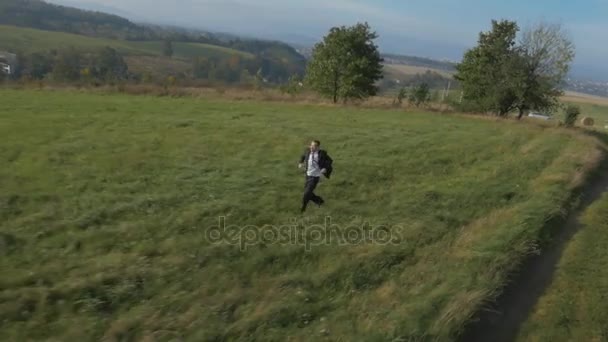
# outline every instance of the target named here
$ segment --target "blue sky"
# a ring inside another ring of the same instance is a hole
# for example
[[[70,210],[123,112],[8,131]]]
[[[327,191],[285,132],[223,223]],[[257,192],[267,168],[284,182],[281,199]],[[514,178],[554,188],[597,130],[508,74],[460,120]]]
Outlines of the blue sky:
[[[608,0],[579,0],[575,1],[541,0],[400,0],[384,0],[374,1],[352,0],[160,0],[49,0],[52,2],[104,6],[122,14],[129,14],[133,19],[188,26],[212,30],[305,43],[315,43],[331,26],[352,24],[358,21],[368,21],[381,37],[379,42],[383,51],[457,60],[465,49],[475,44],[479,31],[489,28],[491,19],[514,19],[524,28],[540,20],[562,23],[569,32],[577,48],[576,64],[608,72],[608,66],[604,65],[608,55],[608,46],[605,42],[608,34]]]

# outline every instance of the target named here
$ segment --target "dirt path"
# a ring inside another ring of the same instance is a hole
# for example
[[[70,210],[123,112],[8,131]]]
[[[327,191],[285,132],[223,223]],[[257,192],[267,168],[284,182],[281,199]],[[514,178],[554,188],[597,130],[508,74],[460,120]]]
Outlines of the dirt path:
[[[579,217],[591,203],[598,199],[608,188],[608,175],[603,175],[590,184],[581,195],[581,202],[578,209],[572,212],[561,224],[561,228],[555,228],[558,232],[554,237],[550,245],[544,248],[542,254],[531,257],[523,264],[520,272],[513,277],[512,282],[508,285],[503,293],[493,305],[479,313],[476,321],[472,323],[466,328],[459,341],[472,342],[476,341],[491,342],[513,341],[517,338],[520,327],[526,320],[537,302],[551,283],[559,260],[567,243],[582,226],[579,221]]]

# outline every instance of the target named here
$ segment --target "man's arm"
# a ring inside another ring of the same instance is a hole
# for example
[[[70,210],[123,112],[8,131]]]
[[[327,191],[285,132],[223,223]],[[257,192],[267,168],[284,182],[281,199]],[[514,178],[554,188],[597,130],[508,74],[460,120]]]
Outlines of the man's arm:
[[[320,165],[321,169],[322,167],[321,173],[325,175],[328,179],[332,171],[332,165],[333,161],[326,151],[323,151],[322,155],[322,159],[323,165]]]
[[[304,166],[304,163],[306,159],[306,149],[303,154],[301,156],[299,162],[298,167],[301,168]]]
[[[321,168],[321,172],[322,174],[326,174],[328,165],[328,155],[326,151],[322,150],[319,152],[320,156],[320,163],[319,167]]]

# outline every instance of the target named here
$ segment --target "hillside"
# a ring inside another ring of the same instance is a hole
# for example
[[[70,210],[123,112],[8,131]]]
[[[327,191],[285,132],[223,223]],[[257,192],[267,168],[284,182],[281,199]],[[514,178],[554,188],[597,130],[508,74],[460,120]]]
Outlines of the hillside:
[[[59,32],[48,31],[10,26],[0,26],[0,50],[31,53],[71,47],[83,50],[90,50],[102,48],[107,46],[113,48],[126,55],[133,55],[156,56],[162,55],[162,41],[131,41],[89,37],[81,35]],[[173,46],[175,57],[189,59],[202,56],[208,57],[227,58],[235,55],[247,58],[254,58],[253,54],[246,52],[215,45],[187,42],[174,42]]]
[[[0,25],[9,25],[33,28],[44,30],[68,32],[92,36],[119,39],[152,39],[157,38],[152,30],[143,27],[118,16],[99,12],[95,12],[51,4],[38,0],[2,0],[0,4]]]
[[[124,54],[131,55],[153,56],[162,53],[162,40],[173,41],[175,57],[190,60],[198,58],[215,59],[225,62],[232,56],[238,56],[244,58],[257,58],[258,69],[262,68],[267,79],[285,79],[294,74],[303,74],[306,60],[294,49],[284,43],[272,41],[232,39],[227,41],[206,32],[198,30],[154,25],[139,25],[119,16],[50,4],[39,0],[7,0],[0,3],[0,48],[15,52],[34,52],[73,47],[82,50],[110,46]]]
[[[284,81],[294,74],[302,73],[304,69],[304,62],[299,55],[294,56],[279,43],[250,41],[246,43],[244,50],[254,51],[259,46],[259,50],[254,53],[222,46],[192,42],[173,42],[173,59],[161,58],[163,54],[163,41],[133,41],[91,37],[61,32],[47,31],[11,26],[0,26],[0,51],[7,51],[25,54],[40,53],[47,53],[53,50],[64,50],[70,48],[85,52],[94,52],[105,47],[110,47],[116,50],[125,57],[132,72],[139,73],[143,72],[155,74],[161,78],[168,75],[183,74],[192,74],[195,61],[199,59],[214,60],[208,67],[230,69],[230,73],[238,75],[246,69],[253,74],[261,68],[264,76],[272,81]],[[237,66],[231,64],[234,57],[238,57]],[[224,71],[216,77],[227,77]]]
[[[600,158],[596,140],[575,131],[506,121],[464,118],[460,116],[323,106],[185,98],[87,94],[81,92],[0,90],[0,161],[0,270],[0,341],[51,340],[274,340],[378,340],[452,341],[468,319],[496,295],[520,260],[536,247],[546,221],[561,215],[573,189]],[[332,180],[322,182],[318,191],[328,203],[299,216],[302,176],[295,164],[312,131],[335,160]]]

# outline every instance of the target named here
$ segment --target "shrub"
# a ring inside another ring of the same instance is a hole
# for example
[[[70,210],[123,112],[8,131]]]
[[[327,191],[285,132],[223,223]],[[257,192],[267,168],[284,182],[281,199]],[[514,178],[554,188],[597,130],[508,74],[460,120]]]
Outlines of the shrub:
[[[401,88],[400,88],[396,98],[394,102],[392,103],[396,104],[401,105],[403,101],[407,96],[407,89],[403,87]]]
[[[427,103],[430,99],[430,88],[427,83],[423,83],[419,85],[415,87],[414,87],[410,93],[409,98],[410,103],[412,103],[417,107],[418,107]]]
[[[579,106],[573,105],[568,105],[565,110],[565,125],[569,127],[573,127],[576,122],[580,114],[580,110]]]

